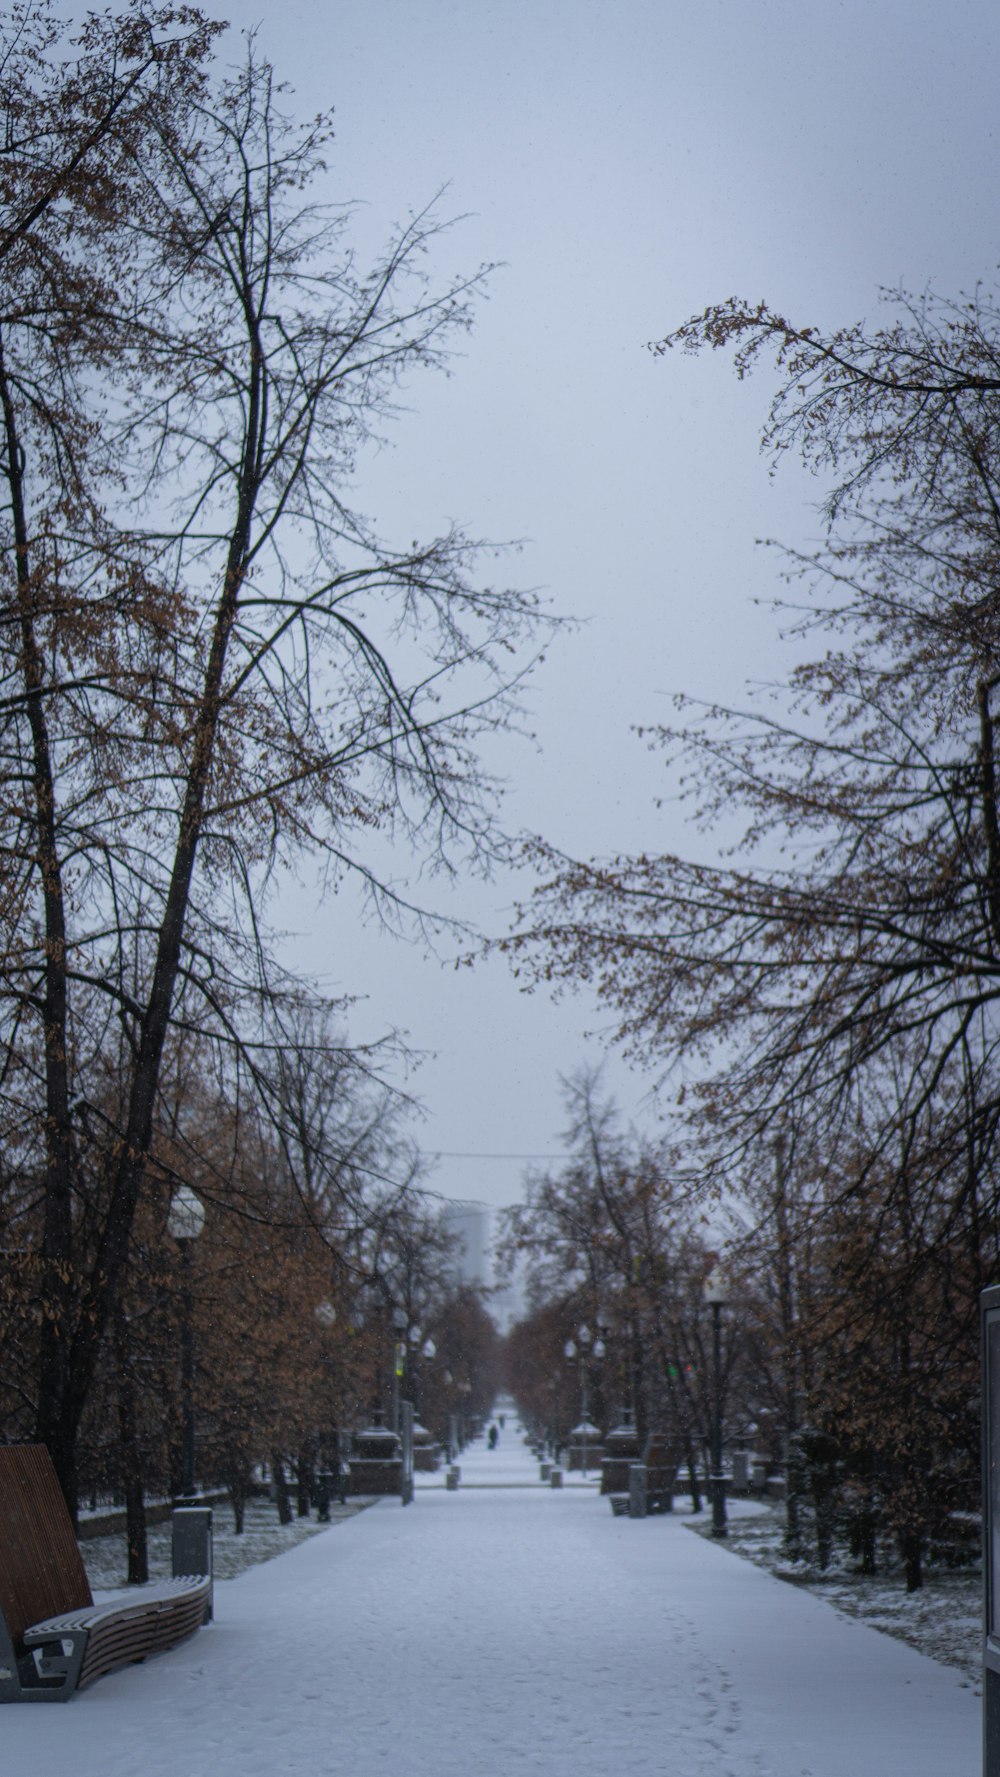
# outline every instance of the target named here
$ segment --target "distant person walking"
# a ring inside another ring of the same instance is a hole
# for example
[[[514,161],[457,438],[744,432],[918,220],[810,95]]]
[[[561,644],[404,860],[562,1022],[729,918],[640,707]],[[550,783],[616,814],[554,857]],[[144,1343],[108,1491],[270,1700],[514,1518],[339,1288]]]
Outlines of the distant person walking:
[[[496,1424],[491,1424],[488,1435],[488,1445],[491,1450],[495,1449],[498,1442],[499,1434]]]

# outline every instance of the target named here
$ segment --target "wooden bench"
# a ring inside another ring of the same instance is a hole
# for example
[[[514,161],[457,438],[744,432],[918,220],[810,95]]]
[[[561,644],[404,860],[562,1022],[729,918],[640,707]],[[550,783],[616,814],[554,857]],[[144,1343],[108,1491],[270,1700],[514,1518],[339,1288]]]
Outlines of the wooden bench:
[[[43,1446],[0,1446],[0,1701],[63,1700],[101,1675],[166,1649],[193,1633],[205,1620],[211,1606],[211,1575],[182,1576],[170,1582],[138,1589],[101,1604],[94,1603],[73,1527],[47,1451]]]

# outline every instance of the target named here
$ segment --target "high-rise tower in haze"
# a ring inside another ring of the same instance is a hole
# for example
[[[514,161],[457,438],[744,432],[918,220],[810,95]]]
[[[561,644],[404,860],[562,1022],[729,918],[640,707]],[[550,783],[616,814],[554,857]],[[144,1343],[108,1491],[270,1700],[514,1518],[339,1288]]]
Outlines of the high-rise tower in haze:
[[[455,1201],[443,1205],[442,1218],[449,1233],[455,1237],[456,1243],[453,1259],[459,1283],[489,1289],[493,1285],[491,1211],[487,1205],[473,1201]]]

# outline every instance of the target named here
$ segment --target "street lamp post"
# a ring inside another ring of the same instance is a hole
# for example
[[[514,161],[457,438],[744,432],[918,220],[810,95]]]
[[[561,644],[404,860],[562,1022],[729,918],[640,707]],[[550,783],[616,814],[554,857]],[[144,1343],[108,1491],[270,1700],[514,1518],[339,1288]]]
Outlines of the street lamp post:
[[[404,1371],[406,1350],[406,1335],[409,1318],[404,1307],[395,1307],[392,1312],[393,1337],[392,1354],[391,1419],[391,1430],[398,1435],[400,1428],[400,1405],[401,1383]]]
[[[192,1258],[191,1245],[199,1236],[204,1226],[205,1212],[200,1199],[189,1186],[181,1186],[172,1198],[167,1219],[167,1230],[179,1247],[182,1271],[181,1367],[182,1455],[181,1500],[190,1503],[196,1498],[195,1466],[193,1305],[191,1281]]]
[[[414,1323],[408,1326],[407,1337],[408,1345],[404,1355],[405,1377],[404,1381],[405,1395],[412,1405],[415,1419],[418,1414],[418,1399],[419,1385],[417,1360],[422,1337],[422,1333],[418,1324]]]
[[[589,1327],[584,1322],[578,1330],[580,1354],[581,1408],[581,1421],[583,1428],[583,1442],[582,1469],[586,1476],[586,1461],[587,1429],[589,1421],[589,1381],[587,1361],[588,1352],[592,1337]]]
[[[569,1364],[577,1357],[577,1347],[575,1341],[571,1338],[566,1340],[564,1347],[564,1356]],[[567,1445],[571,1450],[572,1440],[571,1436],[572,1430],[572,1424],[570,1430],[570,1435],[567,1439]],[[570,1453],[568,1457],[568,1462],[572,1464],[572,1456]]]
[[[437,1348],[433,1338],[429,1337],[419,1345],[419,1353],[416,1348],[419,1338],[419,1328],[411,1328],[410,1335],[414,1348],[411,1354],[410,1381],[410,1394],[416,1418],[420,1417],[420,1399],[422,1376],[422,1362],[430,1363],[437,1356]]]
[[[461,1405],[459,1419],[459,1449],[463,1449],[468,1439],[470,1422],[469,1401],[472,1391],[471,1380],[467,1377],[458,1383],[458,1388],[461,1399]]]
[[[611,1338],[617,1358],[614,1374],[621,1394],[623,1423],[635,1426],[637,1422],[636,1378],[634,1361],[635,1329],[632,1310],[627,1292],[603,1312],[598,1330],[601,1335]]]
[[[590,1349],[593,1336],[588,1326],[584,1323],[577,1331],[578,1346],[571,1337],[564,1346],[564,1355],[569,1361],[578,1356],[580,1369],[582,1454],[580,1467],[585,1478],[587,1473],[587,1451],[590,1403],[589,1396],[588,1349]],[[605,1354],[605,1344],[599,1336],[592,1346],[592,1358],[599,1362]]]
[[[721,1313],[729,1298],[728,1284],[721,1270],[717,1267],[709,1274],[704,1286],[704,1299],[713,1311],[713,1391],[711,1448],[712,1534],[719,1539],[727,1536],[727,1521],[725,1491],[725,1480],[722,1467],[722,1404]]]
[[[339,1467],[339,1455],[334,1436],[334,1418],[333,1357],[324,1352],[322,1362],[328,1373],[328,1398],[321,1406],[321,1427],[319,1435],[318,1521],[325,1523],[330,1521],[331,1489],[339,1480],[339,1474],[335,1477],[333,1471],[334,1462]],[[327,1296],[314,1308],[314,1318],[324,1334],[328,1336],[337,1319],[336,1308]]]

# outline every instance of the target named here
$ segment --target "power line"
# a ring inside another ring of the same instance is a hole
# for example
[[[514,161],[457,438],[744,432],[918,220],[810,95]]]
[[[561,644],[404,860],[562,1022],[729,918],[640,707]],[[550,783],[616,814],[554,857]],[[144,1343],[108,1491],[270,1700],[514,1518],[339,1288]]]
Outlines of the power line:
[[[575,1156],[565,1152],[549,1153],[492,1153],[428,1150],[428,1157],[437,1158],[487,1159],[500,1160],[561,1160],[570,1159]]]

